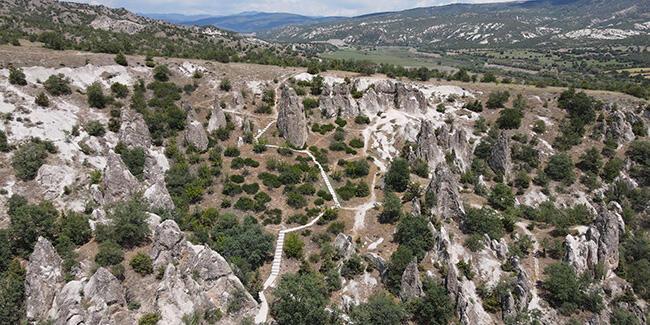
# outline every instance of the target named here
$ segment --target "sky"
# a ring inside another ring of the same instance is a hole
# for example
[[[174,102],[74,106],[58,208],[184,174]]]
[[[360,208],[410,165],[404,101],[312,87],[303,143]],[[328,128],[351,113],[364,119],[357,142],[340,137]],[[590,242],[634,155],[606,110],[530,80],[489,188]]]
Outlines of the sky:
[[[402,10],[417,7],[433,6],[459,2],[470,3],[504,2],[510,0],[71,0],[71,1],[105,5],[116,8],[122,7],[138,13],[168,13],[191,14],[226,15],[247,11],[282,12],[287,12],[315,16],[352,16],[376,12]]]

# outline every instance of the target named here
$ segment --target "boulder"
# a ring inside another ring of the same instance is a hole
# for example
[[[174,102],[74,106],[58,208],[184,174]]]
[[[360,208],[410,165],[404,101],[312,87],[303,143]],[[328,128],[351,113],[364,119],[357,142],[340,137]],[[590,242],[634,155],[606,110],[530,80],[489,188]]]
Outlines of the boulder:
[[[148,149],[151,145],[151,136],[147,125],[141,114],[130,109],[122,110],[120,130],[119,131],[119,141],[130,148],[137,147]]]
[[[607,119],[606,136],[609,139],[613,139],[618,145],[623,144],[631,141],[635,139],[635,135],[631,124],[626,118],[625,114],[618,110],[616,110],[609,114]]]
[[[584,233],[577,235],[567,235],[565,239],[565,245],[566,249],[564,259],[567,262],[575,269],[577,273],[594,272],[597,265],[601,264],[604,268],[606,278],[612,275],[613,270],[618,267],[619,255],[619,242],[621,234],[625,229],[625,225],[621,215],[622,209],[619,204],[612,201],[608,207],[598,206],[597,210],[598,212],[595,221]]]
[[[351,236],[346,235],[342,233],[338,233],[334,242],[334,246],[340,256],[346,259],[350,258],[355,252],[355,244],[353,241]]]
[[[418,264],[416,259],[408,264],[403,273],[401,279],[400,294],[400,298],[404,301],[422,296],[424,294],[423,290],[423,286],[419,275]]]
[[[506,132],[501,132],[493,146],[488,159],[488,164],[495,173],[502,175],[507,179],[510,173],[511,167],[510,147],[509,142],[509,138]]]
[[[418,89],[412,86],[408,86],[401,83],[396,83],[396,103],[397,109],[399,109],[409,113],[425,113],[428,107],[427,99],[423,93]]]
[[[161,266],[164,267],[168,264],[179,258],[184,247],[185,246],[184,235],[176,223],[172,220],[166,220],[158,225],[155,230],[154,234],[152,247],[150,251],[150,256],[152,259],[154,267],[157,268]]]
[[[220,128],[225,128],[227,125],[227,120],[224,112],[222,108],[220,107],[219,103],[215,103],[214,107],[213,107],[209,121],[208,120],[207,132],[211,133],[216,130]]]
[[[387,267],[386,262],[382,257],[375,253],[369,252],[364,255],[364,257],[369,263],[371,265],[377,270],[382,278],[385,273]]]
[[[48,200],[53,200],[63,195],[65,187],[74,184],[77,173],[73,168],[63,165],[50,165],[46,164],[41,166],[35,179],[42,189],[42,198]]]
[[[53,302],[54,298],[64,284],[64,279],[61,259],[54,248],[48,240],[40,236],[28,261],[25,283],[25,305],[27,320],[36,322],[47,320],[47,313]]]
[[[118,155],[113,152],[109,152],[107,159],[107,164],[103,174],[103,204],[107,204],[109,205],[129,198],[138,192],[139,188],[139,182],[131,173]]]
[[[459,187],[458,182],[453,174],[449,169],[445,163],[441,163],[436,168],[434,176],[431,180],[427,188],[427,193],[435,198],[435,204],[432,213],[446,220],[452,218],[458,221],[463,220],[465,213],[458,189]]]
[[[280,134],[292,147],[300,148],[304,147],[308,136],[307,121],[301,99],[292,88],[285,86],[282,89],[278,105],[279,109],[277,123]]]
[[[184,136],[186,144],[190,145],[199,151],[204,152],[208,147],[209,141],[207,133],[202,125],[199,121],[193,120],[188,123],[185,131]]]
[[[164,179],[160,179],[144,191],[143,197],[147,200],[149,204],[152,209],[172,210],[176,208],[171,197],[166,187]]]
[[[85,323],[90,324],[103,324],[116,323],[115,316],[115,312],[126,307],[126,301],[123,288],[119,280],[109,271],[105,267],[100,267],[93,275],[83,289],[83,297],[88,300],[83,303],[87,306]]]
[[[53,320],[55,325],[81,325],[85,324],[86,313],[85,308],[82,304],[83,297],[82,295],[85,283],[85,280],[74,280],[65,284],[65,285],[58,293],[50,310],[49,314],[49,318]]]
[[[332,118],[338,116],[349,117],[357,116],[359,113],[359,109],[356,102],[351,94],[349,85],[345,83],[336,83],[331,86],[326,84],[324,85],[322,93],[319,99],[319,105],[321,110],[326,118]]]

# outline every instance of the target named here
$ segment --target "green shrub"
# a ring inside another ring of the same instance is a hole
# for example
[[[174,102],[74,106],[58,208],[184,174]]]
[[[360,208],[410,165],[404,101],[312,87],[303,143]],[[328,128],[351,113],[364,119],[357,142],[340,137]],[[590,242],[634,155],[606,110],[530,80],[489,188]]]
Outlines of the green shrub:
[[[142,275],[148,275],[153,273],[153,266],[152,261],[149,255],[141,252],[139,252],[132,258],[129,264],[134,271]]]
[[[117,99],[118,98],[125,98],[129,95],[129,90],[127,86],[118,82],[116,82],[111,85],[111,91]]]
[[[506,109],[501,111],[499,116],[496,122],[500,129],[518,129],[521,125],[521,121],[523,117],[523,114],[521,110],[514,108]]]
[[[167,65],[158,65],[154,68],[153,73],[154,79],[161,82],[165,82],[169,80],[169,76],[171,73]]]
[[[148,239],[149,232],[149,227],[147,223],[146,205],[140,197],[134,197],[126,201],[117,203],[113,209],[109,212],[109,217],[112,221],[110,228],[114,241],[124,247],[128,248],[137,246],[143,243]]]
[[[224,156],[229,157],[238,157],[240,154],[240,150],[236,147],[227,147],[224,151]]]
[[[146,160],[146,154],[143,148],[139,147],[128,148],[120,143],[116,146],[115,150],[120,156],[122,160],[129,170],[134,177],[141,179],[144,173],[144,167]]]
[[[485,234],[489,235],[491,239],[499,239],[504,235],[505,231],[501,216],[496,211],[485,207],[480,209],[473,208],[469,208],[466,213],[465,223],[463,227],[465,232],[472,234],[478,234],[482,235]]]
[[[488,201],[492,207],[498,210],[505,210],[509,208],[514,207],[515,199],[514,195],[510,187],[502,183],[497,183],[490,194]]]
[[[116,63],[122,66],[128,66],[128,62],[126,58],[123,53],[118,53],[115,57],[114,59],[115,63]]]
[[[293,232],[286,235],[284,244],[283,249],[285,254],[290,258],[300,259],[303,255],[304,242],[303,242],[298,233]]]
[[[362,159],[350,161],[345,164],[345,171],[346,175],[352,178],[358,178],[367,176],[369,173],[370,167],[366,159]]]
[[[219,87],[222,91],[226,91],[227,92],[231,90],[232,88],[232,87],[231,83],[229,79],[224,79],[222,80],[221,81]]]
[[[319,100],[316,98],[311,97],[307,97],[303,100],[303,104],[306,111],[307,110],[313,109],[319,107]]]
[[[407,318],[407,313],[404,307],[393,296],[388,293],[383,291],[380,291],[370,296],[367,302],[354,307],[349,315],[355,324],[403,324]]]
[[[87,87],[86,91],[87,95],[87,101],[90,107],[99,108],[104,108],[108,102],[108,98],[104,95],[102,87],[99,82],[95,82]]]
[[[558,153],[560,154],[553,155],[550,159],[547,166],[544,171],[546,175],[550,178],[555,181],[560,181],[566,184],[572,184],[575,180],[574,166],[573,162],[568,154],[564,153]]]
[[[12,159],[12,164],[16,177],[24,181],[33,180],[36,176],[38,171],[45,161],[48,156],[48,153],[53,153],[56,151],[52,144],[48,142],[35,139],[22,145],[16,150]]]
[[[474,100],[476,101],[471,101],[467,103],[463,106],[463,108],[474,112],[482,112],[483,110],[483,106],[480,100]]]
[[[44,87],[50,94],[54,96],[67,95],[71,94],[71,89],[69,85],[70,84],[70,80],[62,74],[52,75],[44,82]]]
[[[291,207],[295,209],[299,209],[303,208],[307,206],[307,201],[303,195],[297,192],[289,192],[287,196],[287,204]]]
[[[71,212],[61,217],[60,222],[60,236],[64,236],[68,238],[76,245],[82,245],[88,242],[92,237],[92,231],[88,222],[88,218],[84,215],[79,213]]]
[[[384,182],[385,180],[386,190],[391,191],[399,192],[403,192],[407,189],[409,182],[410,168],[408,163],[405,159],[399,158],[395,158],[392,162],[388,170],[385,175]]]
[[[401,217],[402,213],[402,204],[400,198],[392,192],[385,192],[385,195],[382,212],[379,215],[379,223],[393,223],[397,221]]]
[[[507,91],[496,91],[491,93],[490,94],[488,100],[486,103],[486,107],[489,109],[495,109],[504,107],[510,96],[509,92]]]
[[[22,86],[27,85],[26,77],[23,71],[21,69],[13,67],[9,67],[9,83],[13,85],[17,85]]]
[[[147,313],[140,317],[138,321],[138,325],[155,325],[163,318],[157,313]]]
[[[106,131],[103,124],[99,121],[94,120],[87,123],[84,127],[88,134],[92,136],[101,137],[105,135]]]
[[[98,248],[98,252],[95,257],[95,262],[100,266],[105,267],[121,263],[124,258],[124,254],[120,246],[114,242],[110,241],[107,241],[100,244]]]
[[[42,107],[49,107],[50,104],[49,99],[45,93],[44,92],[40,92],[35,99],[35,104]]]

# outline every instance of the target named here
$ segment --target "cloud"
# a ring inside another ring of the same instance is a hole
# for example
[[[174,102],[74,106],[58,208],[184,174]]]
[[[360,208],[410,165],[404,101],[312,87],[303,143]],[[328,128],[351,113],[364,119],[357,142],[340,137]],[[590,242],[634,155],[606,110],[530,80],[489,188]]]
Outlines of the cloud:
[[[136,0],[72,0],[72,1],[106,5],[110,7],[122,7],[140,13],[169,13],[192,14],[227,15],[247,11],[288,12],[314,16],[352,16],[375,12],[400,10],[418,7],[434,6],[455,3],[481,3],[511,1],[513,0],[356,0],[352,1],[348,0],[213,0]]]

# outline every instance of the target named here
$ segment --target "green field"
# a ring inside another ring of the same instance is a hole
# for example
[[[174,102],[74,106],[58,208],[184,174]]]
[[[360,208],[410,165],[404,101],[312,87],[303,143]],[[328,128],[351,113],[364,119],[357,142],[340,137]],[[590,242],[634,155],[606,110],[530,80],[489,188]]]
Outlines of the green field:
[[[408,48],[392,47],[381,47],[377,48],[350,48],[340,49],[334,52],[322,54],[323,57],[332,59],[355,60],[364,60],[379,64],[391,64],[399,66],[412,67],[426,67],[431,69],[446,70],[454,69],[450,67],[452,62],[445,58],[434,54],[420,53]]]

